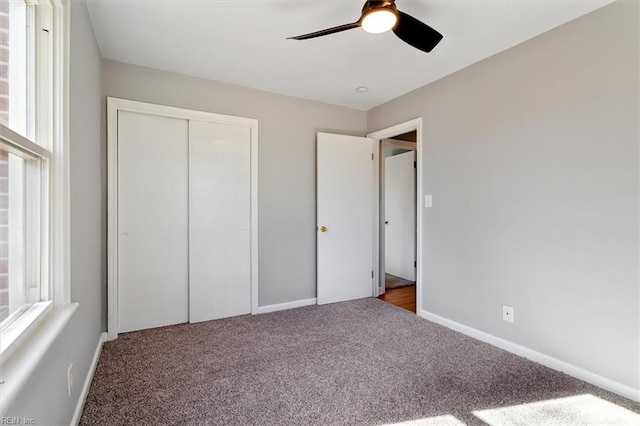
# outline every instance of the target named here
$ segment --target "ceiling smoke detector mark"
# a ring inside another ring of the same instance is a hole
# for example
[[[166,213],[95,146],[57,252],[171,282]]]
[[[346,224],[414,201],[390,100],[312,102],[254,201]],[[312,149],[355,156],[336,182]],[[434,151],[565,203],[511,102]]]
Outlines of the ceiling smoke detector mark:
[[[364,86],[359,86],[361,87],[357,87],[356,90],[359,93],[364,93],[368,91],[368,88]]]

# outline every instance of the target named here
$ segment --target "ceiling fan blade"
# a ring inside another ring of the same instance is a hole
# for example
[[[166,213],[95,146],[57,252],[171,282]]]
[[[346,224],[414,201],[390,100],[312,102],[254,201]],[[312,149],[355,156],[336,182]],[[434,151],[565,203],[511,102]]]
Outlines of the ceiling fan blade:
[[[352,29],[360,27],[360,22],[356,22],[339,26],[310,33],[293,37],[288,37],[288,39],[299,40],[304,40],[313,38],[332,34]]]
[[[394,32],[400,39],[414,47],[425,52],[430,52],[442,39],[444,36],[434,29],[413,17],[405,13],[398,11],[398,22],[393,30]]]

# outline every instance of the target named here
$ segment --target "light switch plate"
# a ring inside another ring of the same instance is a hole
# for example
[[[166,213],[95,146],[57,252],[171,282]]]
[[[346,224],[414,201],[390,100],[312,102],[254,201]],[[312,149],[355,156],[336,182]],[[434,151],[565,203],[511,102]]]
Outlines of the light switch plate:
[[[425,194],[425,200],[424,202],[425,208],[431,208],[432,206],[432,196],[431,194],[427,194],[426,196]]]

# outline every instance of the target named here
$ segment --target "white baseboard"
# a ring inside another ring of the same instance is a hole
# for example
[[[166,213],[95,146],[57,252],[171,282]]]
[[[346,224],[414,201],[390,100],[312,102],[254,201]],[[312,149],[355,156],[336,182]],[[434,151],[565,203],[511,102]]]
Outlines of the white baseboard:
[[[313,305],[317,304],[317,298],[309,298],[311,299],[306,299],[289,302],[278,304],[264,306],[258,307],[256,314],[261,314],[279,311],[301,307]]]
[[[104,342],[107,341],[107,333],[105,332],[100,335],[98,342],[89,370],[85,379],[84,384],[79,397],[73,417],[71,422],[71,426],[77,426],[79,422],[86,400],[99,359]]]
[[[640,402],[640,389],[636,389],[604,377],[569,363],[557,359],[550,356],[492,335],[437,315],[426,311],[422,310],[420,316],[425,319],[434,322],[461,333],[492,345],[525,358],[584,381],[632,400]]]

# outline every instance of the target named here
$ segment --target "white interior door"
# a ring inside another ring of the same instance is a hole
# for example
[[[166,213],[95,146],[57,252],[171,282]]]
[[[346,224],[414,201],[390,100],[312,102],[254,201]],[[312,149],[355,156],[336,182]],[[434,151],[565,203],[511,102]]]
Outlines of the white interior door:
[[[118,261],[119,265],[118,296],[118,332],[124,332],[188,322],[188,205],[188,120],[130,112],[118,111]]]
[[[415,282],[416,274],[415,266],[416,254],[416,170],[414,165],[416,160],[415,150],[385,158],[385,272]]]
[[[318,133],[317,146],[317,304],[324,304],[373,296],[373,240],[374,222],[373,218],[374,200],[374,139],[322,133]]]
[[[189,126],[189,310],[190,323],[251,313],[250,224],[250,128],[195,121],[190,121]]]

